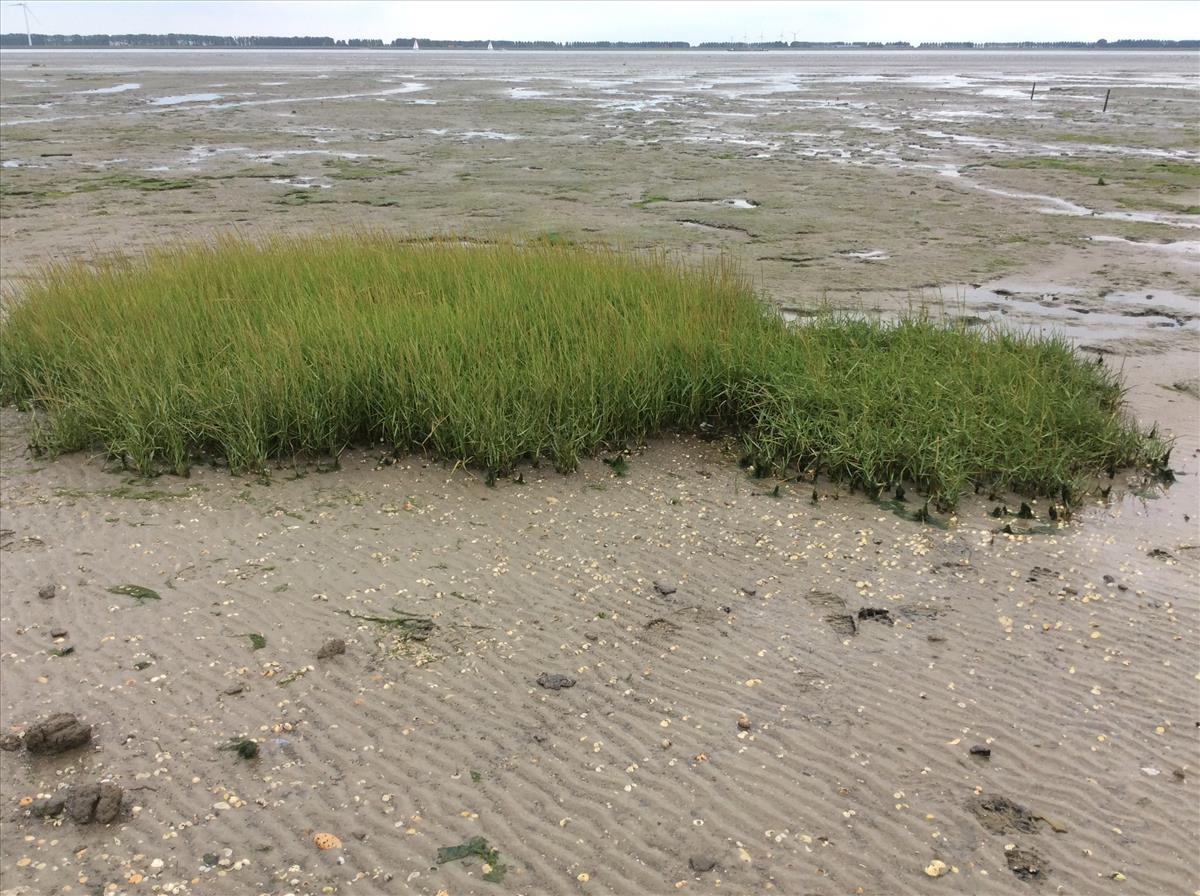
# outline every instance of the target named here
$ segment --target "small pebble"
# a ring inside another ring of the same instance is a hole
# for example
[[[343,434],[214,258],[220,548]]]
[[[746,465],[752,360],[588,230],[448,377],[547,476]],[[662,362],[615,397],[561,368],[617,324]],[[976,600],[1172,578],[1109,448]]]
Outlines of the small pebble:
[[[41,587],[38,592],[38,597],[44,600],[55,598],[57,586],[51,583]]]
[[[986,759],[991,757],[991,748],[982,744],[977,744],[970,747],[969,750],[970,755]]]
[[[573,687],[576,683],[575,679],[569,677],[558,673],[543,673],[536,679],[536,683],[543,688],[551,690],[558,690]]]
[[[747,715],[743,714],[737,719],[737,727],[744,731],[750,730],[751,726],[751,722]]]
[[[711,871],[717,864],[715,858],[705,855],[693,855],[689,860],[689,866],[691,870],[697,873],[705,873]]]

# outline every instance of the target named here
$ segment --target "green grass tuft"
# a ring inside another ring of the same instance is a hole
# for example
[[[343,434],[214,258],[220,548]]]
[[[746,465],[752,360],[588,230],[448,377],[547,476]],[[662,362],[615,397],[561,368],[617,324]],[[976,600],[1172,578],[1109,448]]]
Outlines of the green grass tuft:
[[[134,584],[126,584],[107,588],[109,593],[133,597],[140,605],[147,600],[161,600],[160,595],[152,589],[142,586]]]
[[[325,237],[280,237],[257,243],[233,238],[157,249],[138,258],[55,264],[33,277],[0,326],[0,398],[36,410],[35,443],[51,453],[99,446],[142,473],[185,472],[197,458],[222,459],[236,470],[264,470],[269,460],[302,454],[336,456],[348,445],[384,442],[400,451],[423,451],[502,476],[524,461],[547,461],[567,472],[585,456],[616,450],[666,431],[735,433],[756,475],[827,475],[874,492],[899,482],[915,483],[939,507],[951,505],[966,487],[1055,494],[1099,470],[1158,462],[1163,446],[1137,430],[1125,413],[1120,382],[1106,367],[1087,361],[1064,341],[1010,333],[974,332],[918,316],[891,323],[822,316],[790,328],[766,310],[749,281],[726,258],[686,267],[665,256],[550,243],[469,245],[455,240],[416,242],[379,232]]]

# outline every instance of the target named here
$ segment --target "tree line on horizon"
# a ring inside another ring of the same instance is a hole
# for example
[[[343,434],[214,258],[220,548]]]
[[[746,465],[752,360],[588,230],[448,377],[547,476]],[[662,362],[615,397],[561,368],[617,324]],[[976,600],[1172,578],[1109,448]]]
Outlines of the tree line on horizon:
[[[1132,39],[1085,41],[951,42],[925,42],[915,45],[908,42],[819,42],[813,41],[703,42],[694,46],[686,41],[578,41],[454,40],[413,37],[397,38],[389,43],[379,39],[358,39],[338,40],[325,36],[229,36],[194,34],[129,34],[53,35],[14,32],[0,34],[0,47],[28,47],[31,38],[33,48],[168,48],[187,49],[234,48],[411,49],[414,43],[425,49],[486,49],[490,46],[497,50],[815,50],[832,49],[902,50],[1043,49],[1200,49],[1200,40],[1170,40]]]

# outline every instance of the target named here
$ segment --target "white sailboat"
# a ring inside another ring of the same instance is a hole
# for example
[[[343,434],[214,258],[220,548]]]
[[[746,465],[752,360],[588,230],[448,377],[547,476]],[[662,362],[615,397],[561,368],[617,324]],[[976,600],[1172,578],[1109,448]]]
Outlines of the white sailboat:
[[[487,46],[487,50],[492,51],[494,50],[493,44],[490,40]]]
[[[418,42],[415,38],[413,43],[412,50],[420,50]]]

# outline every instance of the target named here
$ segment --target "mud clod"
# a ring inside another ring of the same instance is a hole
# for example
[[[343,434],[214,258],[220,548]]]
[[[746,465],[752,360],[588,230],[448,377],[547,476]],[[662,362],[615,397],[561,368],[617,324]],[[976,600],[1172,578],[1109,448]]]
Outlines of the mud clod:
[[[1034,881],[1044,879],[1048,872],[1048,868],[1044,860],[1034,851],[1015,848],[1006,850],[1006,863],[1009,869],[1020,879],[1026,881]]]
[[[972,801],[969,807],[982,826],[994,833],[1009,833],[1013,832],[1030,833],[1038,833],[1037,819],[1027,808],[1001,796],[985,796]]]
[[[59,797],[36,799],[30,806],[28,811],[31,816],[39,818],[52,817],[56,817],[62,813],[65,807],[66,801],[65,797]]]
[[[20,750],[22,743],[21,737],[15,734],[6,734],[0,737],[0,750],[8,752],[14,752]]]
[[[94,819],[97,823],[108,824],[116,820],[119,816],[123,799],[123,791],[119,786],[109,783],[99,784],[99,798],[96,804]]]
[[[862,621],[871,620],[888,624],[892,624],[893,620],[887,608],[864,607],[858,610],[857,616],[858,620]]]
[[[839,596],[829,592],[819,591],[813,591],[805,596],[806,600],[813,609],[819,612],[825,611],[822,618],[838,636],[854,636],[857,632],[857,626],[854,617],[846,611],[845,601]]]
[[[66,815],[77,824],[87,824],[92,822],[108,824],[118,819],[123,799],[123,791],[119,786],[108,783],[83,785],[71,789],[65,800]]]
[[[56,596],[57,588],[56,584],[50,583],[39,588],[38,595],[39,599],[47,600],[52,599]]]
[[[346,642],[339,638],[333,638],[328,640],[321,646],[316,655],[317,659],[322,660],[345,654],[346,650]]]
[[[94,816],[99,797],[99,785],[93,784],[72,789],[65,801],[66,815],[73,821],[79,824],[86,824],[91,822]]]
[[[664,637],[671,637],[677,634],[680,630],[677,624],[667,619],[661,617],[653,619],[646,623],[644,627],[647,632]]]
[[[74,715],[69,713],[57,713],[29,728],[25,735],[24,742],[28,752],[38,754],[55,754],[86,745],[92,738],[92,726],[78,721]]]
[[[536,679],[536,683],[543,688],[551,690],[558,690],[572,687],[576,684],[576,680],[565,675],[554,673],[543,673]]]

